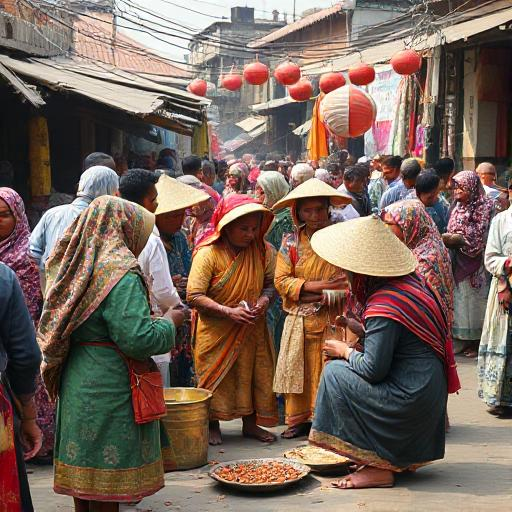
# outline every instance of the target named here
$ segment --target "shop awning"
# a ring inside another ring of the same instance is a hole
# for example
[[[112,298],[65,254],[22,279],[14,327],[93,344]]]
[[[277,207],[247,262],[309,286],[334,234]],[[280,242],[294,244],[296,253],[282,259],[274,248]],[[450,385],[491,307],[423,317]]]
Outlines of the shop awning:
[[[69,62],[65,65],[60,62],[49,59],[32,59],[22,60],[14,59],[4,55],[0,55],[0,63],[11,72],[21,76],[28,81],[56,91],[75,94],[131,115],[141,118],[150,123],[181,133],[190,135],[192,131],[191,124],[187,122],[187,116],[199,120],[204,103],[202,99],[180,90],[154,83],[141,77],[139,82],[131,81],[122,71],[118,74],[109,73],[113,76],[92,76],[92,70],[86,74],[83,70],[77,73]],[[184,117],[177,118],[177,113]]]
[[[6,67],[0,63],[0,75],[19,93],[28,101],[35,107],[39,107],[45,105],[45,102],[38,92],[35,89],[35,88],[26,83],[22,80]]]
[[[379,44],[366,48],[362,48],[347,55],[331,59],[326,62],[318,62],[306,64],[301,68],[305,75],[316,75],[331,71],[344,71],[361,62],[369,64],[377,64],[389,61],[393,55],[407,46],[420,51],[433,48],[440,45],[450,44],[490,30],[512,20],[512,8],[509,1],[500,1],[461,14],[453,19],[449,26],[440,26],[438,31],[432,35],[418,39],[411,46],[411,38],[407,33],[393,41]]]
[[[240,128],[244,131],[248,133],[259,128],[263,125],[265,125],[267,121],[267,117],[257,116],[251,116],[237,123],[236,122],[236,126]]]
[[[312,120],[310,119],[303,124],[298,127],[294,130],[293,131],[294,134],[298,136],[303,136],[309,133],[312,124]]]
[[[286,96],[287,97],[271,100],[267,102],[253,105],[249,108],[255,112],[261,113],[263,114],[290,104],[293,103],[298,103],[290,97]]]

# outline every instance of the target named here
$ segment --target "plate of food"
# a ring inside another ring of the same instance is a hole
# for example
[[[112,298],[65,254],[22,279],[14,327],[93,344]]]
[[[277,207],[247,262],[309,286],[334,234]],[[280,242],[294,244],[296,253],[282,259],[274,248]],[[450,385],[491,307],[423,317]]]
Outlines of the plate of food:
[[[262,458],[258,459],[250,459],[230,461],[217,464],[210,469],[209,474],[211,478],[224,485],[235,489],[252,492],[269,492],[279,490],[295,484],[308,476],[310,469],[308,466],[294,460],[283,458]]]
[[[349,465],[353,463],[350,459],[328,450],[312,445],[304,445],[288,451],[284,453],[284,457],[289,460],[293,460],[304,464],[316,472],[327,472],[336,471],[344,469],[348,470]]]

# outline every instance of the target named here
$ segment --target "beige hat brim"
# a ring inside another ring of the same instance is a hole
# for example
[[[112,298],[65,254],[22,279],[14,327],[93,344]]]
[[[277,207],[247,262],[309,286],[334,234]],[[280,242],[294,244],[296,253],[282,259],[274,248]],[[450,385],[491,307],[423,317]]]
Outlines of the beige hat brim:
[[[322,258],[332,264],[345,270],[369,276],[384,277],[397,277],[406,275],[414,272],[417,266],[417,261],[413,253],[392,232],[377,216],[368,216],[355,219],[333,225],[318,231],[312,236],[311,243],[313,250]]]
[[[206,201],[211,197],[205,192],[180,182],[162,173],[156,185],[158,195],[158,206],[155,215],[186,209],[202,202]]]
[[[273,213],[267,208],[261,204],[257,203],[248,203],[239,206],[235,208],[226,214],[219,222],[217,230],[220,232],[225,226],[239,218],[249,214],[256,213],[261,213],[270,217],[270,222],[273,218]]]
[[[311,178],[294,189],[286,196],[275,204],[272,209],[276,211],[280,209],[292,206],[297,200],[318,197],[326,197],[330,199],[331,205],[336,207],[349,204],[352,204],[352,198],[338,191],[326,183],[316,178]]]

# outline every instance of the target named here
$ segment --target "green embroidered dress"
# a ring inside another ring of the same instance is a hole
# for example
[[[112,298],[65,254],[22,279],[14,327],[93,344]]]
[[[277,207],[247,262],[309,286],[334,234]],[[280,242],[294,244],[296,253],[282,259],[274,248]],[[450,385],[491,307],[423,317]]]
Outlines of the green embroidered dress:
[[[55,455],[55,492],[89,500],[123,502],[139,500],[156,492],[164,486],[164,476],[161,453],[159,421],[137,426],[134,420],[128,372],[125,363],[114,349],[110,347],[80,345],[80,342],[113,342],[129,357],[140,360],[169,351],[174,343],[175,329],[172,323],[165,319],[151,320],[146,291],[140,277],[129,271],[112,290],[96,310],[71,336],[71,349],[62,374],[57,420]]]

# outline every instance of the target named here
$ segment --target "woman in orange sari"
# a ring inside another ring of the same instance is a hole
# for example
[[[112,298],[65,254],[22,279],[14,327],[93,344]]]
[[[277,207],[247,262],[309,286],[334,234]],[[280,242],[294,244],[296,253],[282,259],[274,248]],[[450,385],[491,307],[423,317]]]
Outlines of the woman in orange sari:
[[[243,423],[243,435],[265,442],[275,441],[275,436],[259,426],[275,426],[277,422],[277,405],[272,389],[272,382],[274,374],[274,353],[265,318],[265,312],[274,293],[273,280],[275,261],[275,251],[263,239],[273,219],[272,213],[265,207],[247,196],[233,194],[220,202],[212,218],[213,232],[198,245],[193,261],[187,288],[187,300],[197,313],[194,340],[194,361],[199,387],[211,390],[213,394],[210,411],[210,444],[217,445],[222,443],[219,420],[227,421],[242,417]]]
[[[325,329],[329,322],[327,307],[321,305],[323,298],[323,290],[343,290],[348,288],[348,282],[344,272],[319,257],[311,248],[310,239],[313,234],[331,223],[329,213],[330,206],[340,206],[352,203],[351,199],[320,180],[313,178],[300,185],[284,198],[274,205],[274,210],[290,206],[295,226],[294,233],[284,236],[277,258],[275,277],[275,286],[283,301],[283,308],[288,314],[284,327],[274,383],[274,392],[285,394],[285,416],[288,429],[281,435],[285,438],[293,438],[306,435],[311,427],[317,391],[324,364],[322,349]]]

